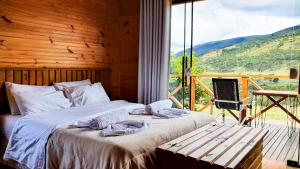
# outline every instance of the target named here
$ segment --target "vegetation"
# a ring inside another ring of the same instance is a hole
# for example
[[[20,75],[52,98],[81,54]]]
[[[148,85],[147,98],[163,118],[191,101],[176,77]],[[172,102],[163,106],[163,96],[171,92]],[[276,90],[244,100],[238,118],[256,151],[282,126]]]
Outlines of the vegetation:
[[[300,28],[298,25],[297,29],[288,29],[269,35],[265,35],[253,37],[246,37],[251,40],[245,40],[220,49],[218,48],[207,49],[207,45],[205,46],[207,52],[197,56],[198,51],[193,51],[192,57],[193,59],[193,66],[192,70],[193,74],[208,73],[229,73],[252,74],[264,74],[287,75],[289,68],[294,67],[298,68],[300,65]],[[295,90],[298,85],[297,80],[281,79],[276,78],[274,79],[254,79],[257,83],[265,89],[282,90]],[[183,53],[181,51],[181,55],[171,53],[170,58],[170,70],[171,74],[181,74]],[[204,104],[208,102],[210,98],[199,86],[196,86],[196,96],[197,104]],[[170,91],[173,91],[181,82],[181,77],[170,77]],[[184,91],[186,95],[185,102],[188,103],[188,97],[189,89],[185,88],[178,92],[175,96],[178,100],[182,102],[184,98],[182,96]],[[211,87],[210,79],[200,79]],[[270,102],[263,102],[264,106]],[[283,117],[274,117],[274,119],[279,119]],[[229,43],[233,43],[231,39]],[[224,40],[222,44],[226,43]],[[285,117],[283,113],[280,114]]]
[[[170,58],[170,74],[173,75],[181,75],[182,73],[182,60],[183,56],[175,57],[174,53],[172,52],[171,51]],[[204,72],[204,69],[202,69],[199,66],[201,63],[202,58],[198,57],[196,57],[196,52],[193,52],[192,55],[193,62],[192,63],[192,70],[193,74],[200,74]],[[189,89],[188,87],[184,87],[183,89],[178,92],[175,96],[180,102],[183,102],[183,98],[185,102],[185,106],[188,107],[189,97]],[[198,100],[202,99],[203,103],[207,103],[210,98],[209,97],[207,93],[198,85],[196,85],[196,100]],[[172,91],[182,83],[182,80],[181,76],[171,76],[169,82],[169,90]],[[186,54],[186,57],[190,58],[190,54]]]

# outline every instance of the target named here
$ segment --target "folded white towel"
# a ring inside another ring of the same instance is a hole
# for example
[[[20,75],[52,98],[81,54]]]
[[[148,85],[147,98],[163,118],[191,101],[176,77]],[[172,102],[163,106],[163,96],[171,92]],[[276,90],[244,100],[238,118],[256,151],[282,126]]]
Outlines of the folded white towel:
[[[136,108],[130,111],[129,114],[132,115],[150,115],[152,114],[145,111],[145,107],[143,108]]]
[[[156,118],[175,118],[185,116],[190,114],[190,111],[188,110],[173,108],[168,108],[166,109],[157,110],[159,111],[157,113],[153,113],[155,119]]]
[[[116,124],[111,124],[104,129],[100,132],[100,136],[106,137],[109,136],[118,136],[122,135],[131,134],[141,131],[148,128],[149,126],[149,124],[143,121],[127,120],[129,121],[123,121]]]
[[[129,116],[128,111],[124,110],[126,109],[120,109],[122,110],[118,110],[110,112],[105,113],[96,117],[91,120],[89,126],[91,129],[100,130],[105,128],[112,124],[118,123],[119,122],[128,120]]]
[[[151,103],[151,104],[146,105],[145,110],[147,113],[152,114],[158,113],[159,110],[171,108],[172,106],[172,101],[168,99],[164,99],[166,100],[163,100]]]

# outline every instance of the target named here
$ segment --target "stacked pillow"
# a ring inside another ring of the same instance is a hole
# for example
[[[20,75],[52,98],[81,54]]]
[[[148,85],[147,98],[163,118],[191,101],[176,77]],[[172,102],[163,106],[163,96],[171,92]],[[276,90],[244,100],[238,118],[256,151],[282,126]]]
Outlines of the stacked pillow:
[[[91,85],[86,85],[68,88],[64,89],[66,97],[72,102],[72,106],[80,106],[96,104],[110,101],[109,97],[107,95],[101,83],[95,83]]]
[[[88,78],[87,80],[68,82],[55,83],[54,86],[44,86],[24,85],[7,82],[5,83],[7,95],[8,100],[12,115],[26,115],[28,114],[45,112],[62,110],[74,106],[82,106],[96,104],[104,102],[110,101],[101,83],[90,84],[92,83]]]
[[[54,88],[59,91],[62,91],[67,88],[82,86],[87,85],[91,85],[91,81],[88,79],[80,81],[66,82],[54,83]]]
[[[67,99],[64,96],[63,92],[61,91],[56,91],[52,92],[41,92],[31,93],[33,92],[16,93],[14,96],[15,99],[19,109],[21,113],[21,115],[26,115],[30,114],[46,112],[64,110],[62,109],[70,108],[71,106],[71,102]]]
[[[14,115],[20,115],[21,113],[17,105],[16,101],[14,97],[15,94],[20,94],[25,92],[27,93],[44,92],[54,92],[56,91],[54,87],[52,86],[43,86],[25,85],[17,84],[9,82],[5,82],[6,91],[9,105],[10,106],[11,114]]]

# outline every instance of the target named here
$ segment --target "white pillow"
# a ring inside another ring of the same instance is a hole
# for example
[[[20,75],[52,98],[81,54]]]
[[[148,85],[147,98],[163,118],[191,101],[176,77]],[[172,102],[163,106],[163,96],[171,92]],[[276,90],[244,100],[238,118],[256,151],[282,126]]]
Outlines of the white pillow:
[[[5,82],[6,92],[7,93],[7,97],[11,112],[12,115],[20,115],[20,112],[17,105],[15,100],[13,96],[13,93],[24,92],[51,92],[56,91],[54,87],[52,86],[41,86],[29,85],[25,85],[17,84],[9,82]]]
[[[108,96],[105,91],[105,90],[101,84],[102,83],[95,83],[91,85],[80,86],[71,88],[66,88],[65,91],[65,96],[69,98],[73,105],[71,106],[81,106],[95,104],[111,101],[110,100]]]
[[[21,113],[21,115],[26,115],[30,114],[47,112],[54,111],[62,110],[71,107],[71,102],[66,98],[65,97],[62,91],[53,91],[51,92],[38,92],[34,93],[30,92],[22,92],[14,93],[14,97]]]
[[[61,91],[65,89],[66,88],[81,86],[87,85],[91,85],[91,81],[88,79],[80,81],[66,82],[54,83],[54,86],[56,90],[61,90]]]

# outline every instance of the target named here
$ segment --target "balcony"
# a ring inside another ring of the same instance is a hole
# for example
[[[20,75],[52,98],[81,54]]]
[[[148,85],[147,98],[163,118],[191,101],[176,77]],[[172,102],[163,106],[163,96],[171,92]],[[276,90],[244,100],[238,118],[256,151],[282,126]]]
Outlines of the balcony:
[[[297,161],[298,157],[299,135],[299,130],[298,126],[290,136],[289,134],[289,130],[286,124],[286,120],[291,120],[288,116],[277,107],[271,109],[267,112],[265,112],[268,118],[267,118],[263,127],[269,131],[263,142],[263,161],[262,168],[271,168],[275,166],[279,168],[286,168],[286,160],[292,160]],[[256,90],[261,90],[269,87],[258,84],[259,79],[269,80],[278,79],[286,81],[289,81],[289,75],[260,74],[211,74],[206,73],[204,74],[195,74],[191,76],[190,88],[191,102],[188,97],[185,101],[191,103],[190,107],[192,111],[203,112],[210,112],[211,103],[210,98],[213,97],[213,93],[211,85],[211,78],[235,78],[239,79],[241,98],[252,97],[252,92]],[[177,108],[187,107],[182,104],[182,98],[179,98],[183,91],[183,88],[180,82],[176,88],[169,92],[169,97]],[[232,111],[227,111],[225,123],[235,123],[238,118],[236,113]],[[263,106],[261,100],[256,100],[257,111],[261,111]],[[174,74],[169,77],[172,79],[176,79],[180,81],[181,75]],[[217,116],[222,111],[215,109],[213,115]],[[257,116],[258,121],[264,118]],[[244,113],[248,114],[251,112],[246,112]],[[270,116],[267,114],[270,113]]]

